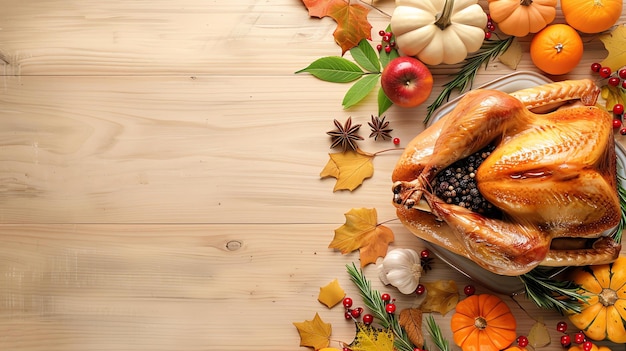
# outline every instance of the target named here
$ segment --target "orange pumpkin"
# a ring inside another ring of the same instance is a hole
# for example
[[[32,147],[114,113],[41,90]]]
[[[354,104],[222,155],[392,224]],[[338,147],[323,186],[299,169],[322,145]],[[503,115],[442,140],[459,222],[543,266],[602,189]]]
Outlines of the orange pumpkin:
[[[557,75],[568,73],[576,67],[582,58],[583,52],[583,43],[579,34],[571,26],[564,24],[554,24],[545,28],[535,35],[532,40],[530,46],[530,54],[532,62],[540,69],[548,74]]]
[[[522,37],[532,33],[536,33],[545,27],[555,19],[556,13],[557,0],[489,0],[488,3],[489,12],[492,20],[498,24],[498,28],[504,33],[510,35],[518,37]]]
[[[616,23],[622,14],[623,0],[561,0],[561,9],[566,22],[574,28],[585,33],[598,33],[607,30]]]
[[[451,319],[451,329],[453,333],[453,339],[456,344],[461,347],[463,351],[496,351],[501,350],[509,346],[516,338],[516,320],[509,308],[504,301],[497,296],[489,294],[481,294],[479,295],[473,295],[461,301],[457,304],[455,312]]]
[[[569,319],[576,327],[584,332],[589,339],[596,340],[602,340],[607,339],[616,343],[626,343],[626,256],[621,256],[612,264],[592,266],[576,269],[573,273],[573,281],[584,289],[584,294],[589,298],[583,303],[582,312],[569,315]]]

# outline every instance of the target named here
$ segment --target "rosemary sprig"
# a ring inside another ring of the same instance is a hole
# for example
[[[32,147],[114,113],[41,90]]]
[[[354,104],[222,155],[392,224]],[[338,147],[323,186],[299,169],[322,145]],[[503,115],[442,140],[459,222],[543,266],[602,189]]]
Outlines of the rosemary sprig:
[[[505,52],[513,41],[515,37],[509,37],[502,40],[486,40],[479,51],[467,57],[462,67],[452,80],[444,85],[444,88],[432,104],[427,107],[427,115],[423,123],[427,124],[433,112],[448,100],[452,92],[457,88],[461,93],[470,88],[478,71],[481,66],[486,65],[501,54]]]
[[[588,297],[580,293],[581,286],[571,281],[565,281],[555,280],[553,276],[545,269],[541,268],[536,268],[525,274],[519,276],[525,286],[526,296],[540,308],[553,309],[563,314],[571,312],[580,313],[582,302],[586,301]]]
[[[394,334],[394,347],[399,351],[413,351],[414,347],[405,330],[400,326],[395,314],[386,312],[385,307],[385,302],[382,300],[381,295],[378,291],[372,290],[370,281],[366,279],[361,269],[358,269],[354,263],[351,265],[346,265],[347,270],[352,282],[356,285],[365,304],[379,321],[379,323],[383,328],[390,329]]]
[[[626,227],[626,188],[623,187],[621,182],[624,180],[624,177],[618,175],[618,193],[620,201],[621,215],[620,221],[618,225],[617,230],[613,237],[614,240],[618,243],[620,243],[622,238],[622,232]]]
[[[434,344],[439,350],[444,351],[451,351],[450,346],[448,340],[443,337],[441,330],[439,326],[432,315],[429,315],[426,320],[427,324],[428,331]]]

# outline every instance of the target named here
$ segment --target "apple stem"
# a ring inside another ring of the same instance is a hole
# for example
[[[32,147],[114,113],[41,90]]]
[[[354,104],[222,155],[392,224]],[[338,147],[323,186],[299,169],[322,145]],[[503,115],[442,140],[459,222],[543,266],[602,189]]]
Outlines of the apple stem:
[[[446,0],[442,11],[439,17],[435,23],[441,30],[443,30],[450,25],[451,25],[451,18],[452,12],[454,5],[454,0]]]

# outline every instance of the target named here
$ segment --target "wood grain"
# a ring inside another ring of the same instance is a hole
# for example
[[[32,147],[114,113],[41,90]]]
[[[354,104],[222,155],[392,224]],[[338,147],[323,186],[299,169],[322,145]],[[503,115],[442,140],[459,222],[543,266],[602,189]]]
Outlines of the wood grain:
[[[342,110],[341,101],[350,85],[327,83],[296,72],[321,56],[341,55],[331,36],[337,24],[329,18],[310,18],[300,0],[123,1],[65,0],[0,1],[0,294],[0,350],[22,351],[179,350],[302,350],[294,323],[312,319],[316,312],[333,326],[332,347],[351,340],[355,332],[339,308],[329,309],[316,301],[319,288],[336,278],[354,300],[358,295],[345,272],[345,264],[358,263],[358,253],[343,255],[328,248],[334,230],[344,222],[343,214],[353,207],[373,207],[397,236],[391,247],[423,248],[423,243],[394,220],[390,176],[401,147],[374,157],[375,175],[353,192],[332,192],[334,180],[318,178],[330,151],[327,131],[333,129],[332,120],[352,119],[363,125],[361,135],[369,134],[367,123],[378,107],[373,95],[351,110]],[[422,130],[426,108],[457,69],[459,65],[434,67],[435,90],[425,105],[412,109],[390,108],[386,116],[403,145]],[[541,311],[521,297],[504,297],[519,319],[518,333],[526,334],[539,316],[550,326],[564,318],[551,311]],[[605,57],[607,52],[594,35],[584,35],[585,55],[578,68],[560,79],[589,77],[589,64]],[[374,35],[388,24],[394,1],[379,0],[369,16]],[[424,280],[454,279],[460,287],[471,282],[439,261]],[[478,73],[475,87],[514,71],[494,61]],[[400,305],[409,307],[417,303],[413,296],[401,296],[379,282],[372,264],[364,270],[377,289],[394,293]],[[392,144],[368,139],[359,144],[369,153],[394,148]],[[519,39],[525,53],[517,70],[536,71],[527,53],[529,38]],[[545,351],[560,350],[556,331],[551,328],[553,343]],[[448,317],[436,316],[449,336]],[[490,292],[479,285],[478,292]]]

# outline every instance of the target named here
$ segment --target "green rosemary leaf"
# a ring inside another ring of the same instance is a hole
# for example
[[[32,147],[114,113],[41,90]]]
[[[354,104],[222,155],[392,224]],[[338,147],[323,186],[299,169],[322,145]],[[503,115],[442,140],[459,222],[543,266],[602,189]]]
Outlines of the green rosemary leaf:
[[[354,263],[345,266],[352,282],[356,285],[359,290],[360,295],[364,301],[365,306],[369,308],[377,319],[380,325],[384,328],[390,329],[394,334],[394,346],[399,351],[413,351],[414,346],[408,337],[405,330],[399,324],[399,322],[394,313],[387,313],[385,309],[385,302],[382,300],[381,295],[378,291],[372,290],[370,281],[366,279],[361,269],[358,269]]]
[[[573,312],[580,313],[582,302],[589,298],[581,294],[581,286],[571,281],[563,281],[555,280],[547,270],[540,268],[536,268],[528,273],[519,276],[525,286],[526,294],[530,300],[534,302],[538,307],[546,309],[553,309],[562,314]]]
[[[433,342],[437,348],[442,351],[450,351],[451,349],[448,340],[443,337],[441,330],[439,326],[432,315],[429,315],[426,320],[427,324],[428,332],[430,335]]]
[[[622,238],[622,233],[626,226],[626,188],[622,185],[623,177],[618,175],[618,193],[620,201],[621,214],[620,219],[617,230],[613,237],[614,240],[618,243],[620,243]]]
[[[486,66],[492,60],[496,58],[501,54],[506,51],[516,37],[508,37],[507,39],[499,40],[489,40],[484,42],[480,50],[466,58],[465,62],[459,71],[452,80],[444,85],[444,88],[432,104],[427,107],[427,115],[423,122],[427,124],[431,116],[444,102],[448,100],[451,94],[455,89],[462,93],[470,89],[476,75],[481,66]]]

